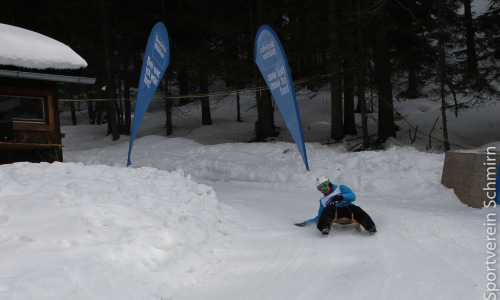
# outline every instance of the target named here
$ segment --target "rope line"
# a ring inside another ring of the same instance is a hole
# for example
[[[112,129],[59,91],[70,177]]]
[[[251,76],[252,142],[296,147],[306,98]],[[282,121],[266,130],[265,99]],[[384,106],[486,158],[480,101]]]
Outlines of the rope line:
[[[268,86],[259,86],[255,87],[226,91],[219,91],[208,93],[203,93],[179,96],[157,97],[153,99],[176,99],[199,98],[214,96],[223,96],[234,95],[240,93],[250,93],[260,91],[268,90]],[[444,143],[445,139],[439,136],[437,136],[428,129],[424,127],[424,130],[419,129],[418,124],[410,120],[397,110],[384,99],[379,98],[394,111],[393,112],[402,118],[409,126],[414,128],[418,132],[424,135],[430,136],[437,141]],[[95,102],[118,101],[135,101],[138,99],[127,99],[123,98],[119,99],[108,99],[104,98],[102,99],[58,99],[62,102],[89,102],[87,101]],[[311,77],[293,81],[294,84],[300,84],[321,78],[329,77],[335,74],[335,72]],[[447,140],[449,143],[463,149],[477,149],[479,148],[467,145],[448,139]]]
[[[208,93],[202,93],[186,95],[178,96],[169,96],[161,97],[161,99],[177,99],[196,98],[200,98],[214,96],[223,96],[232,95],[240,93],[247,93],[261,91],[270,89],[266,86],[260,86],[234,90],[224,91],[219,91]],[[128,99],[124,98],[110,99],[106,98],[98,99],[72,99],[62,98],[58,101],[65,102],[81,102],[94,101],[98,102],[113,101],[135,101],[138,99]],[[296,80],[292,82],[295,84],[301,84],[315,79],[327,77],[331,76],[336,73],[330,73],[328,74],[320,75],[312,77]]]

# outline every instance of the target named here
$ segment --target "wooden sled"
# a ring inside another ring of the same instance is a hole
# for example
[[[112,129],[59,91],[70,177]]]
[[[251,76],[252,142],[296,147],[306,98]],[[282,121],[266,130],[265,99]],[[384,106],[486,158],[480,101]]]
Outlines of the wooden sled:
[[[356,226],[357,231],[361,231],[360,223],[354,218],[354,214],[352,212],[351,214],[351,218],[344,217],[342,218],[338,218],[337,213],[336,211],[335,213],[335,217],[331,224],[332,225],[336,223],[342,225],[355,224]]]

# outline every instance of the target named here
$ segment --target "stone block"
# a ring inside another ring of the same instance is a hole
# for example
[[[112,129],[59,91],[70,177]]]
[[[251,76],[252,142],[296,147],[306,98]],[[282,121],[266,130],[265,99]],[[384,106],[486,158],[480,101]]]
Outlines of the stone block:
[[[464,203],[475,208],[482,208],[493,199],[494,201],[497,175],[497,167],[500,160],[500,153],[496,151],[496,147],[490,147],[483,151],[454,151],[446,152],[442,175],[441,183],[448,188],[452,188],[459,199]]]

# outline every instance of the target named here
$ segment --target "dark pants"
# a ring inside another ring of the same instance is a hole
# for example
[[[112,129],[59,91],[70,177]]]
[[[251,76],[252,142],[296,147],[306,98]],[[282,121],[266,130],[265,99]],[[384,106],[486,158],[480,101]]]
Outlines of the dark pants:
[[[354,214],[354,218],[367,230],[375,225],[370,216],[366,212],[356,205],[352,205],[343,207],[338,207],[335,205],[327,205],[324,209],[319,219],[317,224],[317,228],[321,231],[325,228],[329,228],[331,224],[335,217],[335,213],[337,210],[337,217],[340,218],[344,217],[351,218],[351,214]]]

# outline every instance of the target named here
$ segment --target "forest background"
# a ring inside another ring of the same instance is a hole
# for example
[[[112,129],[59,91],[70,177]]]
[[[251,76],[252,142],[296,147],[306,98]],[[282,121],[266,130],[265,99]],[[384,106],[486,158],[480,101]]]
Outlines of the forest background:
[[[435,1],[381,0],[326,1],[322,0],[295,1],[233,0],[222,1],[194,0],[132,1],[74,0],[76,1],[42,0],[38,1],[6,1],[0,11],[0,22],[35,31],[67,44],[88,62],[88,68],[67,74],[97,78],[94,85],[61,85],[59,98],[82,101],[68,101],[72,113],[83,103],[92,124],[108,123],[108,132],[116,141],[122,134],[129,135],[140,70],[149,32],[157,21],[164,22],[170,35],[171,61],[157,94],[165,99],[166,135],[173,134],[172,117],[176,107],[199,100],[202,108],[202,125],[211,125],[210,101],[224,96],[226,91],[233,93],[248,92],[255,93],[258,116],[255,126],[255,140],[262,141],[279,134],[274,122],[272,96],[264,85],[254,61],[254,41],[257,30],[263,24],[269,25],[278,33],[288,58],[296,89],[306,89],[313,92],[325,87],[331,88],[331,139],[341,140],[347,135],[363,135],[362,149],[377,147],[396,134],[394,102],[423,97],[441,102],[444,149],[449,150],[446,125],[446,111],[453,111],[456,116],[463,110],[499,99],[500,25],[500,0],[487,1],[485,12],[474,14],[473,5],[479,0],[439,0]],[[367,120],[369,115],[377,121],[378,131],[376,138],[368,135]],[[356,127],[355,113],[361,114],[361,127]]]

